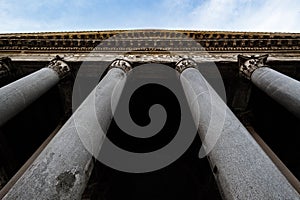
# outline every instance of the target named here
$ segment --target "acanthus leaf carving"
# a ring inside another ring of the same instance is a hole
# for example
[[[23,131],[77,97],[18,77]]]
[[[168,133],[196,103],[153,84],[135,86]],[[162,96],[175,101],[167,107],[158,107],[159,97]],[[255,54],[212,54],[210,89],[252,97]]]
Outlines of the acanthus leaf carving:
[[[251,78],[252,73],[257,69],[261,67],[265,67],[268,56],[268,54],[260,56],[253,56],[255,55],[249,56],[238,55],[239,72],[241,76],[245,77],[246,79],[250,80]]]
[[[53,60],[51,60],[47,67],[54,70],[58,75],[60,78],[61,79],[65,77],[70,71],[70,67],[68,66],[66,62],[63,61],[63,58],[62,58],[57,55]]]

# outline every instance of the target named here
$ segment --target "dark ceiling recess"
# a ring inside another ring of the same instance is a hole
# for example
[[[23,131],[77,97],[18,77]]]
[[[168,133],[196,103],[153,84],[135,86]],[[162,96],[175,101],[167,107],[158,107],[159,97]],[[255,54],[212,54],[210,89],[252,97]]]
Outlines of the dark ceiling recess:
[[[199,199],[210,199],[217,200],[221,199],[217,186],[214,180],[213,174],[206,158],[199,159],[198,156],[201,144],[200,138],[197,134],[190,148],[176,161],[163,169],[152,172],[138,174],[122,172],[113,169],[98,162],[97,161],[89,185],[86,190],[85,195],[91,195],[90,199],[101,199],[116,200],[121,198],[130,199]],[[113,119],[108,132],[108,136],[112,142],[123,149],[133,152],[151,152],[160,149],[169,143],[176,134],[180,123],[181,117],[180,105],[176,97],[170,90],[163,86],[156,84],[147,84],[135,91],[131,97],[129,110],[133,121],[140,126],[144,126],[151,122],[148,113],[151,106],[155,104],[161,104],[166,110],[168,116],[166,123],[161,131],[152,137],[144,139],[140,139],[130,136],[123,132]],[[182,87],[178,79],[178,87]],[[190,126],[194,126],[192,119]],[[125,86],[123,92],[126,92],[126,85]],[[173,79],[177,79],[175,73]],[[126,84],[132,84],[130,80]],[[122,94],[119,100],[122,101]]]

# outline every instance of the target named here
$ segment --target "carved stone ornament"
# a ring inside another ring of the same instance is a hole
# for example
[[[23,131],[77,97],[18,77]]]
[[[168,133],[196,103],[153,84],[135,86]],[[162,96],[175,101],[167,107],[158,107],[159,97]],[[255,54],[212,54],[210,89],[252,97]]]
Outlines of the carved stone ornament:
[[[115,60],[111,63],[109,67],[110,69],[113,68],[119,68],[126,72],[130,71],[132,68],[132,66],[130,62],[126,60],[122,59],[117,59]]]
[[[0,38],[2,42],[0,46],[0,51],[15,51],[19,52],[20,50],[29,52],[38,50],[44,52],[45,50],[54,52],[61,51],[71,52],[69,51],[83,52],[95,50],[100,51],[121,51],[125,52],[138,50],[149,51],[170,51],[170,49],[176,51],[218,51],[225,51],[230,52],[235,51],[242,52],[256,51],[264,52],[267,50],[271,52],[282,51],[290,56],[288,51],[295,52],[300,50],[299,43],[300,33],[262,33],[246,32],[203,31],[149,30],[116,30],[112,31],[98,31],[68,32],[54,33],[33,33],[29,34],[17,33],[9,37],[1,33]],[[188,37],[200,44],[197,48],[188,46],[188,42],[184,42]],[[105,46],[96,46],[101,43]],[[113,43],[118,43],[118,45],[111,45]],[[67,39],[62,42],[61,38]],[[104,45],[110,43],[110,46]]]
[[[70,70],[69,66],[65,63],[61,57],[57,56],[55,56],[57,57],[52,60],[51,60],[48,66],[48,68],[50,68],[54,70],[59,75],[60,79],[64,78],[70,71]]]
[[[179,61],[175,64],[175,70],[176,70],[180,73],[182,73],[185,69],[190,68],[194,68],[198,65],[197,64],[194,60],[190,59],[183,59]]]
[[[10,67],[11,69],[11,59],[8,57],[3,57],[1,58],[0,59],[0,77],[1,77],[5,76],[9,74],[11,70]]]
[[[239,72],[241,76],[245,77],[245,78],[250,80],[251,78],[252,73],[258,68],[262,67],[266,67],[266,63],[268,56],[269,55],[257,56],[248,56],[238,55]]]

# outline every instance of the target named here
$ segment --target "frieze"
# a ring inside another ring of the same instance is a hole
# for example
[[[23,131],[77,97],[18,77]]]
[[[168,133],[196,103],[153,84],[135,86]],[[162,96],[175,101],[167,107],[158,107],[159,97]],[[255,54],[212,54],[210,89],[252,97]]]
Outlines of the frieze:
[[[136,31],[115,31],[75,32],[47,33],[23,34],[0,34],[0,51],[15,50],[34,50],[38,51],[43,50],[60,51],[89,51],[101,44],[107,48],[100,49],[101,47],[96,50],[101,51],[128,51],[140,49],[144,51],[148,49],[161,50],[167,50],[186,51],[255,51],[259,50],[278,51],[282,50],[293,51],[300,51],[300,34],[294,33],[262,33],[240,32],[221,32],[187,31],[144,30],[138,30]],[[199,48],[191,47],[188,44],[192,39],[199,44]]]

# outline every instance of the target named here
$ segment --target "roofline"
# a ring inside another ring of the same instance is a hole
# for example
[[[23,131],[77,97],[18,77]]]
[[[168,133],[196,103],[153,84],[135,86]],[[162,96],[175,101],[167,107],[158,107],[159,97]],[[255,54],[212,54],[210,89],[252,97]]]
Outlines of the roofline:
[[[159,31],[181,32],[202,33],[210,33],[222,34],[220,33],[229,34],[258,34],[265,35],[263,34],[272,35],[274,34],[279,35],[300,35],[300,33],[286,32],[268,32],[240,31],[232,31],[212,30],[199,30],[185,29],[181,30],[177,29],[113,29],[109,30],[100,30],[80,31],[63,31],[43,32],[37,32],[11,33],[0,33],[0,36],[19,35],[44,35],[51,34],[49,35],[70,34],[75,34],[96,33],[116,33],[129,31],[127,32],[136,31],[134,32],[150,31]]]

